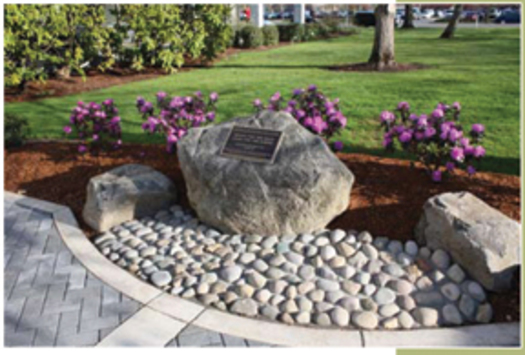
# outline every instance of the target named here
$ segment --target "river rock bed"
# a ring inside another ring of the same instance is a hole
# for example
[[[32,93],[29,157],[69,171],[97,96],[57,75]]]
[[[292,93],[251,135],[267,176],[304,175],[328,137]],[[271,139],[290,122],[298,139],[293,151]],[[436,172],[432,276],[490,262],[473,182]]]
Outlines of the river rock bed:
[[[492,318],[492,307],[487,301],[484,289],[476,282],[470,279],[445,251],[439,249],[434,251],[410,241],[403,243],[383,237],[374,237],[365,231],[322,230],[311,234],[272,236],[248,235],[227,235],[201,223],[188,211],[179,206],[173,206],[170,210],[160,211],[154,216],[126,222],[95,238],[94,243],[104,255],[116,264],[166,292],[240,315],[302,325],[348,327],[367,329],[408,329],[425,327],[452,326],[473,323],[488,323]]]

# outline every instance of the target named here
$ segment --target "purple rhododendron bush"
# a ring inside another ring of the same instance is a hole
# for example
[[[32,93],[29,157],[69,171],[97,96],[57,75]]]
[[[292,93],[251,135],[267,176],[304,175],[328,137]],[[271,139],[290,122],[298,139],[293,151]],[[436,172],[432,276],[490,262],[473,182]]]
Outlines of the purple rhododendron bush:
[[[177,141],[186,134],[189,128],[194,127],[198,127],[215,120],[215,105],[219,97],[216,92],[212,92],[209,96],[208,102],[206,102],[202,93],[199,91],[190,96],[175,96],[170,98],[165,92],[158,92],[156,96],[158,112],[156,115],[154,106],[151,102],[147,102],[144,98],[138,97],[136,102],[137,108],[145,121],[142,125],[143,130],[149,133],[160,133],[166,135],[167,146],[166,148],[169,153],[175,151]]]
[[[101,151],[107,151],[118,148],[122,145],[121,136],[121,127],[120,125],[121,119],[118,115],[118,109],[112,99],[105,99],[100,106],[95,102],[85,103],[81,101],[77,103],[77,105],[72,111],[70,118],[70,125],[64,126],[63,130],[66,135],[70,135],[74,130],[81,143],[78,145],[78,152],[82,154],[89,150],[92,154],[97,154]]]
[[[476,170],[475,166],[485,154],[485,149],[481,144],[486,130],[483,125],[478,123],[472,125],[469,132],[465,134],[460,119],[461,105],[457,102],[450,106],[440,102],[430,115],[424,114],[418,115],[410,112],[410,105],[406,102],[400,102],[394,112],[388,111],[383,111],[380,116],[381,126],[384,131],[383,146],[387,151],[394,151],[398,146],[424,164],[429,175],[434,182],[440,182],[444,175],[451,173],[458,168],[466,169],[469,175],[475,174]]]
[[[285,100],[280,92],[276,92],[269,100],[269,104],[265,107],[260,99],[255,99],[252,104],[258,112],[264,109],[275,111],[284,111],[291,114],[299,123],[313,133],[319,135],[328,142],[336,135],[340,135],[342,131],[347,125],[347,118],[344,116],[339,107],[339,99],[337,98],[332,101],[327,97],[314,85],[310,85],[307,89],[294,89],[289,100]],[[334,151],[341,151],[344,144],[340,141],[336,141],[331,144]]]

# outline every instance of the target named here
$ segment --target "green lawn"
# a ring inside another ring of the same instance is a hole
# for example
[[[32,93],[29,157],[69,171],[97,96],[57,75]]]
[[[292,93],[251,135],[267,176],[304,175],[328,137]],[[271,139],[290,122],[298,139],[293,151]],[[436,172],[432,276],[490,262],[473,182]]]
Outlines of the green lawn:
[[[204,92],[217,91],[220,95],[218,114],[219,121],[252,113],[251,101],[258,97],[266,100],[273,92],[289,93],[292,89],[314,83],[331,98],[340,97],[343,111],[349,119],[349,128],[343,136],[347,152],[365,152],[382,155],[376,118],[383,109],[393,109],[399,101],[408,101],[417,113],[430,112],[439,101],[447,102],[460,101],[463,108],[462,120],[466,124],[481,122],[487,126],[486,146],[488,155],[481,169],[519,175],[520,135],[519,29],[459,29],[454,40],[439,40],[439,29],[421,29],[396,32],[396,60],[403,63],[413,62],[431,65],[430,69],[409,72],[389,73],[336,72],[325,70],[326,66],[366,61],[372,45],[372,29],[364,30],[358,35],[330,40],[297,44],[267,51],[244,53],[225,60],[210,69],[203,69],[66,97],[48,99],[27,103],[6,104],[5,112],[21,114],[30,121],[34,137],[44,138],[62,137],[62,128],[68,121],[69,111],[78,100],[99,102],[108,97],[114,98],[121,112],[125,142],[163,142],[160,137],[152,138],[141,132],[140,118],[135,109],[135,98],[141,95],[153,101],[155,92],[162,90],[172,94],[186,95],[200,89]]]

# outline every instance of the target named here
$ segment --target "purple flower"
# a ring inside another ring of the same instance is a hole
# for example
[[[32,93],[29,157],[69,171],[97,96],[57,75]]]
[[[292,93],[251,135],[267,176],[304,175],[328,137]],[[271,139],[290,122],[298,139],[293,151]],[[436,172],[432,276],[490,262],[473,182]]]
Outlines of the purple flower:
[[[281,96],[280,92],[276,92],[275,94],[271,96],[270,100],[273,104],[274,103],[280,100]]]
[[[185,97],[184,100],[186,103],[191,104],[193,102],[193,98],[189,96],[187,97]]]
[[[311,128],[315,133],[319,134],[321,133],[328,128],[328,126],[326,122],[319,116],[315,116],[313,119],[311,126]]]
[[[476,173],[476,169],[471,165],[470,164],[467,168],[467,173],[470,175],[474,175]]]
[[[470,145],[470,140],[468,138],[464,137],[460,139],[460,144],[464,147],[466,147]]]
[[[78,101],[77,104],[77,106],[82,107],[86,104],[85,103],[81,101]]]
[[[486,152],[484,147],[482,146],[476,146],[474,149],[473,154],[475,158],[479,158],[484,157]]]
[[[454,102],[452,106],[455,110],[459,111],[461,110],[461,106],[459,102]]]
[[[96,141],[100,138],[99,137],[98,134],[94,134],[92,137],[93,140]]]
[[[424,118],[419,118],[417,122],[417,125],[421,127],[423,127],[427,126],[428,122],[426,118],[422,117]]]
[[[409,120],[414,121],[418,120],[419,118],[419,116],[413,113],[409,115]]]
[[[65,133],[66,134],[70,134],[72,132],[72,128],[69,126],[65,126],[64,125],[63,130]]]
[[[475,134],[480,134],[484,133],[485,129],[485,127],[481,124],[477,123],[472,125],[472,132],[477,133]]]
[[[288,102],[288,106],[292,107],[292,108],[296,106],[297,105],[297,101],[293,100],[291,100]]]
[[[216,102],[217,101],[219,96],[217,92],[212,92],[210,95],[210,99],[212,102]]]
[[[257,100],[256,98],[253,102],[253,106],[257,108],[259,108],[263,105],[262,104],[261,100],[257,98]]]
[[[450,172],[454,170],[455,168],[455,164],[452,162],[447,162],[445,166],[448,171]]]
[[[103,105],[106,106],[108,106],[113,105],[114,101],[113,99],[107,99],[103,101]]]
[[[87,151],[87,147],[84,145],[79,145],[78,148],[78,152],[82,154],[86,152]]]
[[[463,149],[459,147],[453,147],[451,151],[451,157],[454,161],[461,162],[465,159],[463,158],[465,158]]]
[[[214,121],[216,116],[215,117],[215,112],[212,111],[212,112],[207,113],[206,115],[206,119],[209,121]]]
[[[414,136],[417,141],[421,141],[426,137],[425,132],[418,131],[414,133]]]
[[[390,123],[394,122],[395,118],[395,115],[391,112],[387,111],[383,111],[380,116],[380,118],[381,122],[385,122]]]
[[[404,102],[399,102],[398,106],[397,104],[397,109],[403,111],[408,111],[410,108],[409,104],[407,103],[409,102],[402,101]]]
[[[449,107],[448,106],[448,105],[442,103],[438,103],[436,107],[436,109],[442,110],[443,111],[447,111]]]
[[[449,139],[451,142],[455,142],[462,137],[462,132],[454,128],[451,128],[449,132]]]
[[[196,97],[201,98],[202,98],[202,92],[200,91],[196,91],[194,94]]]
[[[407,130],[403,132],[399,135],[399,141],[403,143],[409,143],[412,138],[412,133],[409,131]]]
[[[296,115],[298,119],[300,119],[304,117],[305,117],[306,114],[304,110],[300,109],[298,111],[297,109]]]
[[[383,147],[385,148],[389,147],[392,143],[392,139],[388,137],[385,137],[382,143]]]
[[[122,119],[118,116],[116,116],[112,118],[110,122],[112,124],[116,124],[120,122],[121,120]]]
[[[434,118],[439,119],[444,117],[444,111],[442,109],[438,108],[437,107],[434,111],[433,109],[432,116]]]
[[[435,182],[441,182],[442,178],[442,172],[440,170],[436,170],[432,172],[432,180]]]
[[[425,129],[424,134],[425,138],[428,138],[426,139],[433,137],[436,133],[436,132],[435,128],[431,127],[429,127]]]
[[[317,90],[317,86],[312,84],[313,85],[309,85],[308,87],[308,91],[309,91],[313,92]]]
[[[303,90],[301,89],[294,89],[292,93],[293,96],[298,96],[302,94],[303,92]]]
[[[333,147],[334,151],[338,151],[337,152],[342,150],[344,145],[343,144],[341,141],[337,141],[333,143]]]
[[[156,96],[158,101],[162,101],[165,97],[166,99],[167,94],[168,93],[164,92],[161,91],[156,94]]]
[[[474,147],[469,145],[469,146],[464,147],[464,155],[466,156],[470,156],[474,155],[475,148]]]

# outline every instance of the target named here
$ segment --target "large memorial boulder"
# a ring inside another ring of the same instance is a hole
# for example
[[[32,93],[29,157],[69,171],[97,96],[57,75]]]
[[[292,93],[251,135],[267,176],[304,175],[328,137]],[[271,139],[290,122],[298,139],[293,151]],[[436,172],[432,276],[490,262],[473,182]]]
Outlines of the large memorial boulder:
[[[187,188],[189,201],[201,220],[227,233],[237,233],[271,235],[281,235],[291,233],[307,233],[324,228],[332,219],[346,210],[349,204],[351,188],[355,177],[331,151],[324,141],[304,128],[289,113],[264,111],[253,117],[233,120],[217,125],[192,129],[178,142],[178,155]],[[221,156],[221,149],[227,140],[233,126],[240,126],[283,131],[281,142],[273,162],[256,162]]]
[[[91,227],[97,231],[106,231],[112,227],[135,218],[139,218],[154,214],[159,210],[169,208],[177,199],[176,187],[171,180],[161,173],[149,167],[136,164],[129,164],[118,167],[98,176],[91,178],[87,187],[87,197],[83,212],[84,221]]]
[[[449,252],[455,261],[465,269],[479,282],[486,288],[493,291],[503,291],[512,287],[514,275],[519,266],[521,253],[520,248],[521,229],[520,224],[491,207],[475,196],[467,192],[446,193],[435,196],[429,199],[424,206],[424,212],[415,230],[416,237],[421,244],[425,244],[432,249],[443,249]]]

